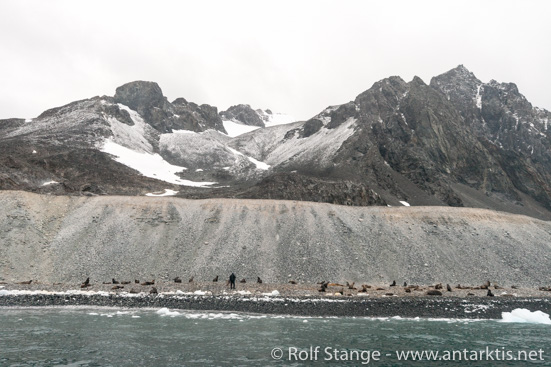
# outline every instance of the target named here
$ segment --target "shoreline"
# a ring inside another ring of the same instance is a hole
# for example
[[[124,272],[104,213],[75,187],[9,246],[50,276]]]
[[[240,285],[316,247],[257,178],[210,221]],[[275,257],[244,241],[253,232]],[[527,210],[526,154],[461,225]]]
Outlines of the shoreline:
[[[509,312],[518,308],[525,308],[531,311],[541,311],[551,315],[551,298],[525,297],[521,298],[499,297],[471,297],[467,298],[442,296],[392,297],[371,298],[367,297],[319,297],[297,296],[209,295],[140,294],[131,296],[119,294],[64,294],[54,293],[52,294],[34,294],[4,295],[0,296],[0,308],[9,307],[89,306],[94,307],[145,308],[166,308],[178,310],[234,312],[279,315],[322,317],[401,317],[477,319],[500,319],[503,312]]]

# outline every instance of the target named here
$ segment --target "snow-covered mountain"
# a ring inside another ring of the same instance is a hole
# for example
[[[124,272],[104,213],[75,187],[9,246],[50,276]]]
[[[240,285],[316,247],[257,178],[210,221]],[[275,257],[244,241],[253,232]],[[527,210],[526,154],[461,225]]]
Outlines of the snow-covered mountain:
[[[379,81],[348,103],[327,108],[307,121],[296,121],[290,116],[239,104],[219,113],[215,107],[196,104],[181,98],[168,102],[157,83],[138,81],[117,88],[115,95],[90,98],[46,111],[36,118],[0,120],[0,188],[66,194],[178,195],[188,197],[232,197],[306,200],[355,205],[440,205],[485,207],[551,219],[551,137],[547,131],[551,112],[531,105],[512,83],[482,82],[462,65],[434,78],[429,85],[416,77],[408,83],[396,76]]]

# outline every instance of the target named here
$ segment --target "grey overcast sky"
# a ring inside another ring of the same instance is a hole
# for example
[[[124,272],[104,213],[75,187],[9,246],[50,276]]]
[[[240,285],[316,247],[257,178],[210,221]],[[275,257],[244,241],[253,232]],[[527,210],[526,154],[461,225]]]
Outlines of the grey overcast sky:
[[[382,78],[397,74],[408,81],[418,74],[427,84],[431,77],[463,64],[485,83],[492,79],[517,84],[521,92],[536,106],[551,109],[551,1],[481,1],[477,0],[445,1],[396,1],[248,0],[156,1],[120,0],[116,1],[0,0],[0,118],[19,117],[34,117],[46,109],[97,95],[113,95],[117,86],[133,80],[157,81],[170,101],[180,96],[199,104],[208,103],[223,110],[234,104],[245,103],[255,108],[267,108],[303,119],[313,116],[327,106],[347,102]]]

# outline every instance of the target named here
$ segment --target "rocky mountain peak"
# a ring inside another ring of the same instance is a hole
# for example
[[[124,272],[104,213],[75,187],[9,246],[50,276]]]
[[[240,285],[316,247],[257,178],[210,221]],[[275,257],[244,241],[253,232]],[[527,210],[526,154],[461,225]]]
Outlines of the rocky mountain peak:
[[[232,106],[225,111],[220,112],[220,116],[224,119],[229,120],[235,120],[240,122],[246,125],[253,126],[265,127],[264,122],[256,111],[251,108],[249,104],[241,104]]]
[[[115,102],[123,104],[139,112],[147,108],[155,107],[162,108],[165,100],[161,89],[157,83],[148,81],[133,81],[117,88],[114,98]]]

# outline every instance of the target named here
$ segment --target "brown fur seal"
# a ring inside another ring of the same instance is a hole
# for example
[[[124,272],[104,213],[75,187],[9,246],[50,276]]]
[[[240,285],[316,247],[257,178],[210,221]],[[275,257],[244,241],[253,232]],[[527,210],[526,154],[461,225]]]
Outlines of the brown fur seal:
[[[124,284],[129,284],[132,282],[128,281],[120,281],[122,282],[120,283],[126,285]]]
[[[442,292],[441,292],[437,290],[430,290],[426,292],[426,295],[438,296],[442,296]]]
[[[244,278],[239,282],[242,283],[246,283],[246,279]]]
[[[193,275],[188,281],[189,283],[193,282],[194,278]]]
[[[295,285],[297,284],[297,282],[293,280],[289,280],[288,284],[289,283]]]
[[[90,285],[90,279],[89,277],[84,281],[86,282],[82,283],[80,287],[83,288],[89,287]]]
[[[182,280],[178,277],[176,277],[173,279],[175,283],[182,283]]]
[[[391,287],[396,286],[396,282],[395,279],[391,285],[390,284]]]
[[[16,284],[26,285],[30,285],[32,282],[32,280],[28,280],[30,281],[23,281]]]
[[[157,294],[158,292],[156,288],[157,287],[152,287],[149,293],[152,294]]]
[[[118,284],[121,282],[114,280],[116,279],[112,278],[112,284]]]
[[[488,287],[487,294],[487,296],[490,297],[494,297],[494,295]]]
[[[257,283],[262,284],[263,283],[260,277],[257,277]]]
[[[448,283],[446,286],[448,292],[452,292],[452,289],[450,285]]]
[[[213,280],[213,282],[218,282],[219,276],[217,275]]]
[[[154,285],[155,284],[155,280],[151,280],[153,281],[146,281],[141,283],[142,286]]]
[[[115,285],[110,289],[115,290],[122,289],[125,287],[120,285],[119,285]]]

